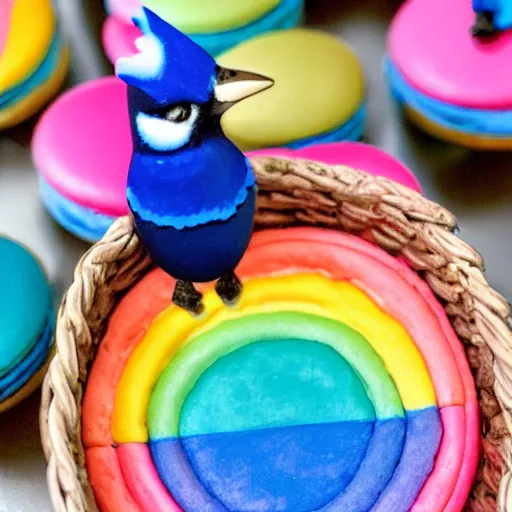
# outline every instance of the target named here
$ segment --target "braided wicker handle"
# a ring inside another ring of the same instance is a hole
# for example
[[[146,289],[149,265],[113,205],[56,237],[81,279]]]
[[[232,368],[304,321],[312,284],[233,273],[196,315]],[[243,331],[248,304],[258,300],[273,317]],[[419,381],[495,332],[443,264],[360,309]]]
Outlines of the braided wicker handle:
[[[343,166],[331,167],[303,160],[289,160],[261,157],[251,161],[259,185],[257,227],[309,224],[348,231],[375,242],[389,252],[403,255],[410,265],[422,274],[432,289],[445,305],[445,309],[459,337],[464,341],[468,359],[475,375],[482,415],[483,460],[466,510],[475,512],[512,510],[512,385],[512,335],[509,323],[510,310],[507,302],[489,286],[483,275],[483,263],[479,254],[455,235],[456,220],[448,211],[406,187],[381,177],[376,177]],[[80,425],[81,402],[89,367],[104,333],[110,313],[121,295],[152,265],[135,233],[131,219],[127,217],[117,220],[106,235],[83,256],[76,269],[73,283],[63,301],[59,312],[56,335],[57,354],[52,362],[44,383],[41,416],[42,441],[48,464],[47,478],[54,507],[57,512],[81,512],[97,510],[86,472]]]

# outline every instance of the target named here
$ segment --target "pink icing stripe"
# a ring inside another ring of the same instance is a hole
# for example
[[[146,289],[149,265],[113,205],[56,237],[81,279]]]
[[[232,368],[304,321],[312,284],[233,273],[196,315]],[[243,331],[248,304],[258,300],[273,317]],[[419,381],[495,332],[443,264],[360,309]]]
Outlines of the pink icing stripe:
[[[340,143],[329,143],[316,145],[297,150],[282,148],[275,148],[259,150],[247,153],[247,157],[256,156],[271,156],[287,158],[302,158],[317,161],[331,165],[344,165],[365,171],[375,176],[381,176],[393,180],[421,193],[421,187],[412,172],[398,160],[381,149],[368,144],[356,142],[342,142]]]
[[[0,3],[0,56],[2,55],[9,32],[10,26],[10,16],[13,5],[15,0],[2,0]]]
[[[136,39],[142,35],[139,29],[134,25],[128,23],[113,16],[108,16],[104,23],[102,31],[102,41],[104,50],[107,57],[111,63],[115,64],[118,58],[131,56],[138,53],[134,43]]]
[[[150,450],[146,444],[132,443],[128,443],[117,446],[116,450],[124,480],[131,494],[143,512],[181,512],[182,510],[173,499],[161,481],[152,461]]]
[[[461,506],[466,500],[469,494],[474,480],[478,465],[480,456],[480,410],[476,398],[469,401],[465,406],[466,426],[466,436],[464,450],[464,458],[460,474],[455,488],[443,512],[460,512]]]

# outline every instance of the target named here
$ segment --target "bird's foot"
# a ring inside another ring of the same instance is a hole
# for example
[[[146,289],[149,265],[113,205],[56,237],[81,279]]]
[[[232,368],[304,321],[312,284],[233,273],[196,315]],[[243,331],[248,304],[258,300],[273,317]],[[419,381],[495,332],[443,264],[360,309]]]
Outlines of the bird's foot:
[[[476,16],[474,24],[471,29],[471,34],[475,37],[487,37],[495,35],[498,31],[498,30],[494,23],[493,18],[493,14],[489,12],[479,12]]]
[[[217,293],[225,305],[232,306],[236,304],[241,294],[243,287],[241,282],[235,274],[234,272],[229,272],[223,276],[217,281],[215,285],[215,289]]]
[[[194,316],[199,316],[204,310],[204,305],[202,299],[202,294],[194,288],[194,286],[192,282],[178,280],[175,285],[172,302],[179,307],[187,311]]]

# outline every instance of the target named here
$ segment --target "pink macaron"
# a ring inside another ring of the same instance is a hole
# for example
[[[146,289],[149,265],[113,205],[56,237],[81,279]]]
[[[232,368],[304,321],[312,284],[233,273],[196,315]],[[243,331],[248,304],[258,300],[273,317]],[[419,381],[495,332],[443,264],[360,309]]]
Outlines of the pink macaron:
[[[385,65],[387,77],[393,94],[413,122],[432,135],[459,144],[480,149],[512,149],[512,76],[511,72],[512,54],[512,30],[501,31],[492,38],[477,38],[470,33],[476,17],[470,0],[409,0],[402,5],[390,27]]]
[[[132,148],[128,113],[126,85],[115,77],[105,77],[82,84],[63,94],[44,114],[36,127],[32,145],[33,159],[40,178],[40,191],[43,202],[54,218],[66,229],[80,238],[92,242],[100,239],[117,216],[127,215],[128,211],[125,189]]]
[[[320,144],[297,150],[282,148],[275,148],[259,150],[248,153],[248,156],[271,156],[287,158],[299,158],[316,161],[330,165],[345,165],[352,168],[364,171],[375,176],[381,176],[397,182],[421,193],[421,187],[412,172],[395,158],[379,148],[368,144],[357,142],[332,143]]]

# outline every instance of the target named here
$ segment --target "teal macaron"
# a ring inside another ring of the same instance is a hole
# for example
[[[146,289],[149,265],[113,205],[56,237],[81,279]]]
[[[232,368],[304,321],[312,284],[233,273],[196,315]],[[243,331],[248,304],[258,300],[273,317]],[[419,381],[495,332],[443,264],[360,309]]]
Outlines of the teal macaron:
[[[33,254],[20,244],[9,239],[0,237],[0,313],[0,412],[13,406],[24,398],[37,387],[42,377],[42,370],[50,358],[54,334],[55,319],[51,289],[42,266]]]

